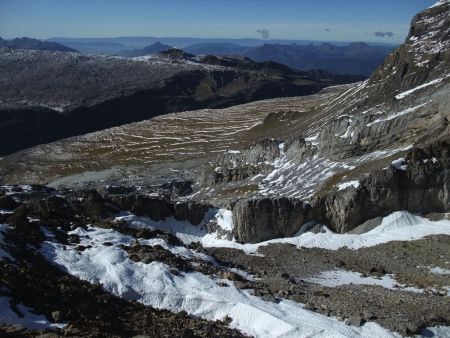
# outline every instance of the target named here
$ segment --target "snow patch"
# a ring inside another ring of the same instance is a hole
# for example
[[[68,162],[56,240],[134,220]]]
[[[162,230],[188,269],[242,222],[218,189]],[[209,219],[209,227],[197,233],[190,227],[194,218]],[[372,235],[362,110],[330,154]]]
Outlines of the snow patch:
[[[391,165],[397,170],[407,171],[407,166],[405,158],[404,159],[403,157],[396,160],[392,161]]]
[[[416,87],[412,89],[399,94],[394,97],[398,100],[404,99],[406,97],[417,91],[430,86],[435,85],[443,81],[445,77],[443,77],[431,81]]]
[[[43,315],[38,315],[33,313],[31,309],[21,304],[17,305],[17,309],[24,315],[19,317],[16,312],[12,311],[10,306],[11,298],[7,297],[0,297],[0,323],[12,325],[20,325],[26,328],[31,329],[44,329],[48,328],[55,329],[63,329],[67,324],[50,323]]]
[[[232,211],[225,209],[219,209],[219,210],[215,217],[219,226],[224,230],[231,231],[233,230],[233,228]]]
[[[317,142],[319,135],[319,133],[316,134],[316,135],[309,137],[305,138],[305,141],[311,143],[311,144],[316,146],[317,144],[318,146],[318,142]]]
[[[350,181],[341,183],[337,185],[338,191],[344,190],[350,187],[358,188],[360,186],[360,182],[357,180],[353,180],[355,181]]]
[[[440,0],[438,1],[433,5],[427,8],[432,8],[446,4],[449,4],[450,2],[450,0]]]
[[[428,102],[426,102],[426,103],[415,106],[416,107],[411,107],[402,111],[395,113],[390,114],[384,118],[380,118],[373,121],[367,124],[368,127],[373,125],[376,124],[387,121],[392,120],[399,117],[410,113],[413,112],[426,105],[430,103]]]
[[[188,244],[196,241],[207,234],[207,223],[215,217],[216,213],[216,209],[211,209],[206,215],[203,221],[198,225],[194,225],[188,221],[179,221],[172,217],[157,222],[147,217],[139,217],[128,212],[124,212],[115,218],[115,220],[120,221],[122,220],[127,222],[129,226],[135,229],[148,229],[153,230],[158,229],[168,231],[176,236],[186,244]]]
[[[450,270],[441,268],[439,267],[429,267],[429,271],[434,274],[445,275],[450,275]]]
[[[396,282],[392,275],[386,275],[380,278],[368,277],[363,277],[361,273],[350,271],[341,270],[337,270],[327,271],[323,272],[317,277],[307,279],[307,281],[329,287],[333,287],[352,284],[359,285],[369,285],[380,286],[388,289],[395,290],[399,290],[419,293],[423,291],[416,288],[411,287],[407,287]]]

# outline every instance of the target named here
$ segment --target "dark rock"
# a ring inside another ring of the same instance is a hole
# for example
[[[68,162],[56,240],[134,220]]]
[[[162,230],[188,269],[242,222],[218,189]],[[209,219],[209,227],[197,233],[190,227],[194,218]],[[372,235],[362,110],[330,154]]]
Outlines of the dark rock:
[[[191,194],[193,191],[192,186],[194,182],[189,180],[186,180],[182,181],[172,181],[168,183],[161,185],[161,189],[166,190],[175,195],[176,196],[185,196]]]
[[[29,231],[30,225],[30,223],[28,219],[28,209],[24,206],[17,208],[13,214],[7,219],[7,223],[13,227],[17,233],[21,233],[25,234]]]
[[[144,195],[138,194],[130,194],[128,195],[123,195],[111,196],[112,202],[116,204],[121,210],[126,210],[140,216],[147,216],[155,221],[160,221],[172,216],[174,216],[174,207],[173,203],[169,200],[161,197]]]
[[[11,196],[2,194],[4,195],[0,195],[0,209],[12,210],[17,207],[17,204]]]
[[[195,225],[199,225],[205,217],[207,212],[213,207],[205,203],[198,202],[194,201],[188,201],[186,202],[179,202],[174,205],[174,215],[175,219],[182,221],[183,220],[187,220],[191,223]]]
[[[114,194],[121,195],[133,193],[136,189],[136,187],[132,187],[118,186],[111,185],[106,187],[106,192],[109,194]]]
[[[50,196],[40,199],[36,199],[31,202],[30,207],[31,210],[34,215],[44,221],[52,219],[62,218],[66,220],[72,219],[75,215],[75,213],[70,206],[68,202],[64,199],[60,197],[56,196]]]
[[[69,202],[70,206],[74,213],[78,215],[82,215],[91,219],[97,221],[112,215],[120,210],[113,207],[108,203],[109,201],[102,197],[102,196],[98,191],[94,189],[89,190],[77,190],[72,193],[69,197]]]
[[[7,218],[7,223],[10,224],[13,228],[12,232],[16,240],[22,243],[27,243],[37,245],[43,241],[45,237],[40,230],[40,224],[35,222],[30,222],[28,218],[29,213],[29,209],[25,206],[21,206],[16,208],[13,214]]]
[[[74,234],[69,234],[71,235],[68,235],[67,239],[68,243],[74,244],[78,244],[80,243],[80,239],[78,235]]]

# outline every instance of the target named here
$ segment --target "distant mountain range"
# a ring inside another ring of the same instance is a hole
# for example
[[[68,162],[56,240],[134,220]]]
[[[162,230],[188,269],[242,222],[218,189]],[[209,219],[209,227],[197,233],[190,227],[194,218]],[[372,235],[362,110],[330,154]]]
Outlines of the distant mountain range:
[[[319,45],[324,41],[304,40],[280,39],[267,39],[267,40],[247,38],[239,39],[217,38],[208,39],[185,37],[123,37],[101,38],[73,38],[55,37],[45,40],[48,41],[57,42],[73,48],[84,44],[91,46],[98,44],[99,48],[102,45],[115,45],[118,47],[117,51],[124,49],[132,50],[133,49],[139,49],[157,42],[183,49],[189,46],[197,44],[232,44],[249,47],[256,47],[265,44],[281,44],[285,45],[292,44],[306,45],[310,44]],[[334,45],[341,46],[346,45],[352,41],[346,42],[333,42]],[[369,43],[372,45],[381,45],[385,46],[386,44]],[[78,49],[82,52],[86,52],[84,50]]]
[[[254,48],[260,48],[258,47],[253,47],[243,46],[233,43],[199,43],[201,44],[196,44],[188,46],[184,48],[186,51],[195,55],[244,55],[249,52]]]
[[[338,46],[327,43],[319,45],[301,45],[293,44],[289,45],[273,44],[266,44],[262,46],[253,48],[245,53],[246,56],[256,61],[263,61],[270,60],[284,64],[292,68],[302,70],[321,69],[333,72],[339,74],[355,74],[369,76],[383,61],[394,48],[383,46],[371,46],[361,41],[356,43],[351,43],[345,46]]]
[[[5,40],[0,37],[0,47],[6,47],[24,49],[49,50],[58,51],[73,52],[77,52],[77,50],[66,46],[56,42],[47,41],[43,41],[26,37],[17,38],[10,40]]]
[[[196,55],[237,56],[244,56],[258,62],[271,61],[281,63],[289,67],[299,70],[307,71],[317,69],[323,70],[337,74],[346,74],[368,76],[380,65],[385,58],[393,49],[393,47],[385,46],[372,46],[362,42],[351,43],[343,46],[339,46],[328,43],[323,43],[318,45],[312,44],[305,45],[293,44],[286,45],[282,44],[265,44],[261,46],[253,47],[243,46],[229,42],[221,43],[204,43],[191,45],[184,48],[186,52]],[[133,57],[146,55],[160,52],[171,47],[157,42],[142,49],[126,50],[116,53],[122,56]]]
[[[318,69],[342,75],[347,74],[351,75],[368,76],[378,67],[389,53],[393,50],[394,46],[378,45],[370,45],[363,42],[357,42],[348,44],[312,43],[306,44],[292,43],[288,44],[278,43],[266,43],[254,46],[257,42],[261,43],[263,40],[252,39],[232,40],[250,44],[246,46],[226,40],[222,41],[196,39],[190,38],[162,38],[170,43],[165,43],[158,41],[145,46],[131,49],[133,43],[139,45],[147,41],[154,41],[155,38],[138,37],[102,39],[78,39],[60,38],[43,41],[25,37],[8,40],[0,39],[0,47],[28,49],[80,52],[87,54],[98,54],[117,55],[127,57],[136,57],[158,53],[176,46],[173,42],[181,42],[184,46],[185,42],[203,41],[183,47],[185,52],[195,55],[236,56],[243,56],[259,62],[270,61],[281,63],[291,68],[304,71],[316,70]]]
[[[118,55],[128,57],[134,57],[141,56],[158,53],[168,50],[172,48],[172,46],[162,44],[159,42],[157,42],[153,44],[145,47],[143,49],[125,50],[115,53]]]

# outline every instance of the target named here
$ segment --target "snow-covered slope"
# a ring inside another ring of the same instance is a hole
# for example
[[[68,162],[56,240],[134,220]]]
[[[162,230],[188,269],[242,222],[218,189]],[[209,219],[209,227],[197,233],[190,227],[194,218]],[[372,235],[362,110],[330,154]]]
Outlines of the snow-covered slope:
[[[120,245],[132,244],[133,239],[114,231],[92,228],[85,231],[80,229],[73,232],[81,237],[80,244],[89,248],[80,253],[73,247],[65,247],[49,240],[43,245],[42,252],[50,261],[61,266],[73,275],[93,283],[99,283],[107,290],[128,300],[135,300],[154,307],[168,309],[175,312],[186,311],[191,314],[212,320],[222,319],[228,316],[232,319],[231,326],[255,337],[308,337],[312,335],[319,337],[384,337],[398,337],[373,323],[368,323],[360,328],[350,327],[339,321],[305,310],[302,305],[284,299],[277,304],[266,302],[235,287],[229,281],[221,280],[228,285],[218,286],[220,280],[209,277],[200,273],[187,273],[173,274],[167,265],[157,262],[146,264],[132,262]],[[145,240],[141,240],[140,245],[153,245]],[[105,241],[113,245],[104,246]]]

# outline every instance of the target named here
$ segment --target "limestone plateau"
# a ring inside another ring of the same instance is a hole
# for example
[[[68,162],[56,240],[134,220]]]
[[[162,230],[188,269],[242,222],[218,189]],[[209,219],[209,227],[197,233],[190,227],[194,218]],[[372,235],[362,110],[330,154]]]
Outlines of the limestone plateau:
[[[413,17],[408,37],[365,81],[356,82],[325,72],[298,72],[273,62],[257,63],[245,58],[198,57],[173,49],[151,56],[133,58],[84,56],[69,52],[1,49],[0,64],[15,65],[0,72],[11,78],[11,69],[24,70],[11,87],[0,77],[2,107],[0,181],[0,334],[4,336],[159,337],[449,337],[450,331],[450,1],[442,0]],[[18,124],[26,130],[43,127],[25,142],[11,132]],[[49,138],[45,129],[51,119],[61,131]],[[34,81],[43,71],[52,74],[39,85]],[[64,73],[71,75],[56,88],[55,81]],[[82,116],[91,118],[90,123],[76,125]],[[67,131],[65,123],[73,124],[74,129]],[[82,86],[72,86],[78,80],[84,81]],[[153,102],[164,93],[164,101]],[[143,75],[152,72],[152,81]],[[98,89],[92,96],[91,85]]]

